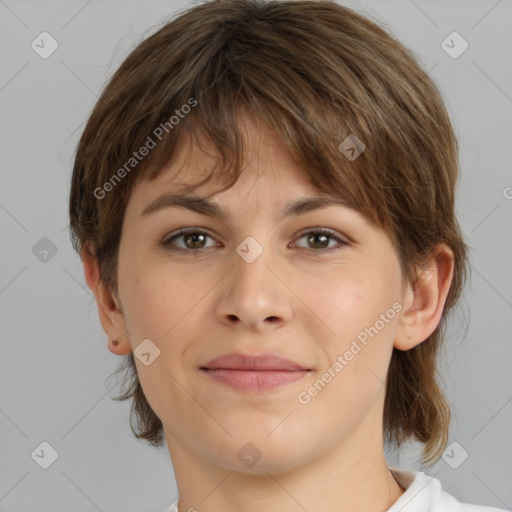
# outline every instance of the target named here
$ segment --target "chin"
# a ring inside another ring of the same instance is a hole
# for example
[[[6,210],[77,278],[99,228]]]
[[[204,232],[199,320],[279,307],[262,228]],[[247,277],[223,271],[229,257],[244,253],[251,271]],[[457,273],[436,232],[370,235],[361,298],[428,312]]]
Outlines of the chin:
[[[214,464],[227,470],[254,475],[265,475],[277,473],[282,473],[293,470],[308,462],[308,455],[311,451],[315,453],[314,447],[310,450],[305,447],[303,434],[298,440],[293,439],[283,430],[283,435],[274,437],[274,432],[267,438],[268,430],[263,435],[259,432],[253,436],[250,431],[239,435],[231,431],[235,438],[224,441],[220,445],[221,452],[213,454]],[[208,442],[208,446],[220,446],[214,442]]]

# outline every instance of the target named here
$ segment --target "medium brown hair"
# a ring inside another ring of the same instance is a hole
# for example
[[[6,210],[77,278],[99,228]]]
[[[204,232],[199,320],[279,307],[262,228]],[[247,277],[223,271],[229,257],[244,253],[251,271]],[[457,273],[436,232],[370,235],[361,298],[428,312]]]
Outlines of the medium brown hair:
[[[454,253],[454,275],[439,325],[429,338],[406,352],[394,349],[387,376],[384,415],[385,439],[399,447],[404,440],[415,439],[424,443],[423,462],[437,461],[446,445],[451,412],[439,384],[437,356],[443,340],[446,318],[459,299],[469,270],[467,249],[454,212],[455,190],[458,178],[458,143],[439,90],[409,51],[378,24],[331,0],[268,1],[264,0],[213,0],[194,6],[162,26],[129,54],[106,86],[92,112],[77,147],[70,193],[70,222],[72,243],[78,253],[86,246],[98,257],[101,279],[117,298],[117,258],[124,212],[132,189],[140,179],[155,179],[172,156],[181,133],[213,143],[222,164],[195,187],[222,176],[226,183],[220,192],[232,186],[239,177],[244,153],[239,116],[242,109],[276,131],[308,181],[319,191],[347,198],[365,217],[388,234],[397,253],[404,278],[414,287],[435,244],[444,242]],[[133,399],[131,411],[138,423],[134,435],[156,447],[163,445],[163,425],[147,401],[138,378],[132,352],[126,356],[118,371],[126,370],[129,386],[119,400]],[[356,159],[346,158],[339,145],[352,134],[365,144],[364,150]],[[133,166],[133,153],[151,140],[157,144]]]

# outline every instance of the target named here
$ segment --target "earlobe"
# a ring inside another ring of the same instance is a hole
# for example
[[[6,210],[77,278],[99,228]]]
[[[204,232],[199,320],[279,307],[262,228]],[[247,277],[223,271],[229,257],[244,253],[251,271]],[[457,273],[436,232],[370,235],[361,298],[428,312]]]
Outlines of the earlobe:
[[[120,340],[116,339],[112,339],[108,344],[108,348],[111,353],[118,355],[125,355],[131,352],[131,347],[129,341],[122,339]]]
[[[454,262],[453,251],[445,244],[439,244],[433,249],[429,266],[423,271],[413,289],[409,288],[402,301],[403,307],[393,346],[400,350],[408,350],[426,340],[435,330],[439,325],[453,277]]]

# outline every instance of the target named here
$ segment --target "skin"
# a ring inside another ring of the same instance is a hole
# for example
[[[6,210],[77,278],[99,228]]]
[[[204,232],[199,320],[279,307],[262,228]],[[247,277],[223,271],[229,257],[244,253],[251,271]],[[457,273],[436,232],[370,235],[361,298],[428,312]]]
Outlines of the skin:
[[[119,297],[116,302],[100,280],[96,257],[85,249],[81,254],[86,280],[96,297],[100,321],[109,339],[119,339],[119,345],[108,344],[111,352],[122,356],[136,349],[143,339],[149,339],[160,349],[160,355],[148,367],[135,358],[138,374],[148,401],[162,422],[180,494],[179,511],[184,512],[193,507],[201,512],[312,511],[386,511],[404,492],[395,480],[385,462],[382,425],[386,375],[393,347],[405,351],[424,341],[438,326],[453,275],[453,252],[445,245],[437,245],[430,265],[414,291],[403,281],[397,256],[387,235],[357,212],[337,204],[296,217],[283,218],[279,213],[286,203],[308,196],[320,195],[300,175],[295,164],[273,131],[261,128],[246,116],[244,126],[248,144],[244,172],[232,188],[209,198],[231,212],[226,222],[180,208],[167,208],[141,218],[143,208],[165,191],[180,192],[184,183],[194,183],[213,160],[183,138],[174,159],[154,182],[143,180],[135,186],[127,206],[119,250]],[[256,393],[239,392],[213,380],[198,369],[216,356],[236,351],[254,353],[269,352],[287,357],[312,370],[299,380],[271,391]],[[334,378],[306,404],[298,403],[298,393],[306,391],[342,355],[365,327],[371,326],[397,302],[402,308]],[[189,251],[183,255],[161,245],[177,230],[189,227],[197,228],[211,236],[195,246],[185,235],[175,240],[175,245]],[[238,245],[251,235],[265,250],[250,264],[235,252]],[[250,440],[262,456],[251,469],[242,464],[236,453]],[[318,227],[331,228],[337,235],[315,246],[305,234]],[[202,198],[218,188],[210,183],[194,192]]]

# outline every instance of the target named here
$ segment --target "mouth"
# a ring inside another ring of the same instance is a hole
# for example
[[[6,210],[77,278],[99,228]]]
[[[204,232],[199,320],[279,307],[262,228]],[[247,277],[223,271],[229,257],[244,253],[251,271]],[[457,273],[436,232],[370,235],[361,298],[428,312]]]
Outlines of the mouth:
[[[253,355],[249,354],[233,353],[217,358],[198,368],[215,381],[228,386],[239,391],[254,392],[269,391],[294,382],[306,376],[311,370],[289,359],[272,354]]]
[[[209,369],[201,368],[207,375],[216,381],[240,391],[251,392],[269,391],[296,381],[304,377],[311,370],[282,371],[276,370],[265,370],[267,371],[251,370],[219,369]]]

